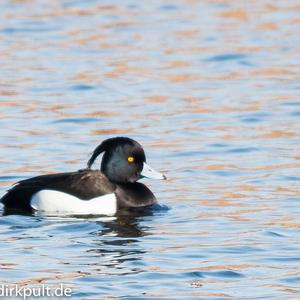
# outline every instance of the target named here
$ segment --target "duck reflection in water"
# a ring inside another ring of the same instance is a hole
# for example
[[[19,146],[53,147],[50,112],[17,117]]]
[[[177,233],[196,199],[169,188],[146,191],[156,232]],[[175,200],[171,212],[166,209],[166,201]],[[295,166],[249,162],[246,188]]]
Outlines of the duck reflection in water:
[[[140,238],[151,234],[151,227],[141,224],[146,217],[148,218],[155,217],[155,210],[147,209],[139,209],[120,211],[112,221],[106,222],[96,221],[103,228],[96,232],[90,233],[97,237],[96,245],[97,246],[87,252],[94,253],[97,258],[99,268],[98,270],[101,274],[112,275],[118,273],[119,276],[123,269],[127,271],[123,274],[134,273],[138,273],[143,272],[143,265],[142,261],[147,249],[141,247],[140,242]]]

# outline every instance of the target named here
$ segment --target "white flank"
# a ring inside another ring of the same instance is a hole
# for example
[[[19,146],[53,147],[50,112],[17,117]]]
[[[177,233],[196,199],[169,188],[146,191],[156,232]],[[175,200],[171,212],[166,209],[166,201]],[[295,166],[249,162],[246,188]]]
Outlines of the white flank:
[[[76,197],[69,194],[57,191],[51,190],[41,190],[32,196],[31,201],[31,207],[39,211],[43,211],[48,213],[79,214],[111,215],[115,214],[117,210],[117,200],[115,194],[113,193],[102,196],[97,197],[89,200],[82,200]]]

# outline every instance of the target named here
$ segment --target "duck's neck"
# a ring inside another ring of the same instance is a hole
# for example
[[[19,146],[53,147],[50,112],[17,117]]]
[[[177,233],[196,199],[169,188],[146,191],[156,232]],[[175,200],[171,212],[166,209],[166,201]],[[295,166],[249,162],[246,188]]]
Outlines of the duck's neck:
[[[138,182],[134,182],[136,183],[117,183],[117,188],[115,193],[116,193],[118,200],[119,208],[127,207],[139,207],[148,206],[156,203],[156,199],[152,192],[143,184]]]

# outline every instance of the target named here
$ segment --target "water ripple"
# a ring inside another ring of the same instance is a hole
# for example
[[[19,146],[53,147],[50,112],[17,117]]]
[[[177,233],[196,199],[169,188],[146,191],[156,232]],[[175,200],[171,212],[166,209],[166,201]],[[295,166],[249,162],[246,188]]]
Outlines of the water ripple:
[[[248,56],[247,55],[238,53],[232,54],[229,53],[229,54],[216,55],[211,57],[207,59],[207,61],[218,62],[223,62],[235,60],[240,61],[243,59],[244,59]]]

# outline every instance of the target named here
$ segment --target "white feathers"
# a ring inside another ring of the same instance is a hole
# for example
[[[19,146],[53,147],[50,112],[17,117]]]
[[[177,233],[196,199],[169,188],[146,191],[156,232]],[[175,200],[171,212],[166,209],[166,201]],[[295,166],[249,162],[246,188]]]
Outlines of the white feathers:
[[[48,213],[78,214],[84,214],[107,215],[114,215],[117,210],[117,200],[115,194],[113,193],[101,196],[88,200],[82,200],[72,195],[65,193],[53,190],[41,190],[32,196],[30,206],[36,210],[41,211]]]

